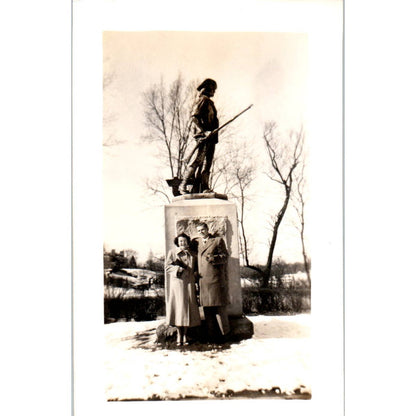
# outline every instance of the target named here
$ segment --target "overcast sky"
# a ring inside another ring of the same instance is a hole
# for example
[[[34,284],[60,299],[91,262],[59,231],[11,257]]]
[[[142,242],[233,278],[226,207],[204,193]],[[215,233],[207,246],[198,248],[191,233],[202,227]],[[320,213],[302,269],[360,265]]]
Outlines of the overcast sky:
[[[209,77],[217,80],[218,88],[214,100],[223,115],[222,123],[249,105],[254,104],[253,108],[238,120],[236,140],[249,143],[257,160],[258,167],[256,179],[253,188],[254,201],[248,213],[248,232],[253,244],[252,261],[265,262],[267,254],[267,242],[270,237],[269,214],[280,206],[272,190],[277,187],[265,174],[267,167],[266,155],[262,140],[262,129],[265,121],[275,120],[283,133],[293,129],[299,129],[302,124],[307,128],[308,77],[308,35],[301,33],[214,33],[192,32],[103,32],[103,58],[104,76],[111,75],[111,81],[104,91],[104,114],[110,118],[104,125],[104,141],[110,137],[123,141],[120,145],[104,148],[103,159],[104,221],[104,238],[107,249],[136,249],[141,258],[146,258],[150,249],[156,254],[164,254],[164,231],[163,202],[150,198],[145,186],[145,180],[161,169],[154,146],[142,141],[145,133],[142,99],[142,93],[162,78],[168,86],[180,73],[185,81],[200,80]],[[282,225],[275,253],[290,261],[301,260],[300,240],[291,222],[290,213]],[[171,175],[166,166],[166,179]],[[217,148],[220,152],[221,138]]]

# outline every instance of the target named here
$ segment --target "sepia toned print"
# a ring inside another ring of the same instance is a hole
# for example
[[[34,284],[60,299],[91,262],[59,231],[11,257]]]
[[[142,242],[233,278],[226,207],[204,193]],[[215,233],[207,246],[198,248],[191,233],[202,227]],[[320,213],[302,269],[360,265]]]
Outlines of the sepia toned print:
[[[310,189],[308,128],[308,35],[299,33],[109,32],[103,32],[103,135],[104,255],[105,395],[107,401],[261,398],[310,400],[312,396],[311,306]]]

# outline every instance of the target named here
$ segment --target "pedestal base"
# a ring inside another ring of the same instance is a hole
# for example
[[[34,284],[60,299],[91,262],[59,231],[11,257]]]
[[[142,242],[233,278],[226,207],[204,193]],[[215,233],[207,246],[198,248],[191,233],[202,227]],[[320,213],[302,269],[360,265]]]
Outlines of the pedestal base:
[[[240,317],[229,317],[230,328],[230,332],[225,339],[222,340],[222,343],[227,342],[227,343],[238,342],[242,340],[251,338],[254,332],[253,324],[245,315]],[[172,346],[176,345],[177,332],[176,328],[163,323],[156,328],[157,343],[166,346]],[[206,338],[207,330],[205,320],[203,320],[200,327],[188,328],[188,337],[191,344],[198,343],[206,344],[211,341]]]
[[[180,195],[173,198],[173,202],[184,200],[207,199],[217,198],[216,199],[228,200],[228,199],[227,195],[214,192],[206,192],[204,193],[197,193]]]
[[[237,210],[235,204],[227,200],[227,196],[213,193],[207,193],[203,194],[192,194],[175,197],[173,202],[165,207],[165,238],[166,256],[170,250],[175,249],[174,240],[175,236],[183,232],[193,239],[199,236],[196,229],[198,224],[203,223],[207,224],[210,233],[223,239],[229,255],[226,266],[227,286],[227,293],[229,300],[227,308],[228,315],[237,317],[242,316],[243,312],[242,305],[242,295],[240,278],[239,253]],[[166,278],[165,283],[166,303],[168,300],[170,285],[169,279]]]

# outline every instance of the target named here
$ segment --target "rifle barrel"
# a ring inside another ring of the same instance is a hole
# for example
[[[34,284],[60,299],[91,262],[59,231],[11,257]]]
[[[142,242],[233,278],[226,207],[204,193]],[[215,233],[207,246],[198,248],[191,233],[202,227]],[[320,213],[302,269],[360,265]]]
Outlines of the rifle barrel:
[[[254,105],[252,104],[239,113],[231,119],[222,125],[211,132],[205,139],[205,140],[209,138],[212,135],[218,132],[223,128],[232,122],[241,115],[248,110]],[[186,163],[187,166],[196,150],[202,142],[200,141],[199,140],[188,157]]]
[[[217,132],[232,122],[241,115],[245,112],[249,110],[253,105],[252,103],[250,106],[249,106],[245,109],[239,113],[231,119],[216,129],[210,134],[212,134]]]

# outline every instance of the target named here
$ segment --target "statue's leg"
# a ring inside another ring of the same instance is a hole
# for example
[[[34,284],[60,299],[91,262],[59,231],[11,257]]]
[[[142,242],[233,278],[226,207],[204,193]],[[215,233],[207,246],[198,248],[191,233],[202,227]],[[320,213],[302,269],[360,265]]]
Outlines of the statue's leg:
[[[201,166],[200,166],[196,169],[195,173],[191,193],[198,193],[202,192],[201,189],[201,177],[202,175],[201,170]]]
[[[195,166],[194,168],[191,164],[187,169],[185,173],[182,181],[178,188],[181,195],[189,193],[186,188],[190,178],[193,177],[193,176],[195,172]]]
[[[197,169],[197,168],[201,166],[204,160],[205,156],[205,152],[206,146],[202,145],[204,146],[200,146],[194,159],[189,165],[185,172],[184,176],[180,185],[179,186],[179,191],[182,195],[185,194],[189,193],[186,188],[187,185]]]
[[[211,190],[209,184],[210,173],[208,172],[202,172],[201,175],[201,192],[210,192]]]
[[[208,143],[206,147],[205,158],[202,171],[201,178],[201,185],[202,191],[210,191],[210,186],[209,182],[210,178],[210,170],[212,165],[215,149],[215,143],[210,142],[212,143]]]

